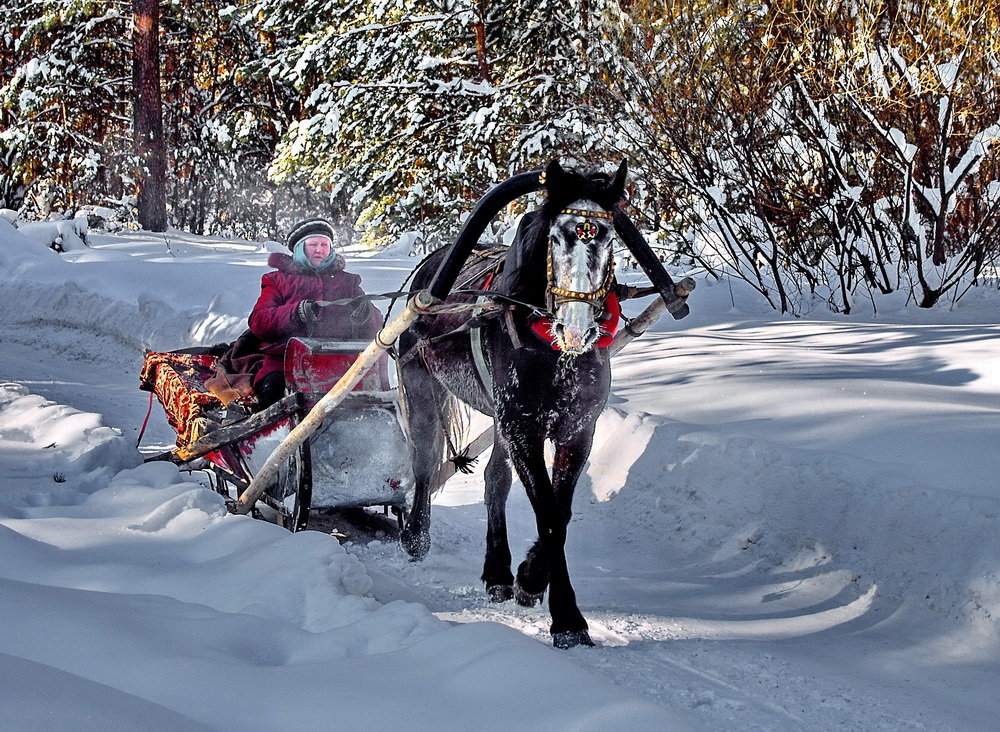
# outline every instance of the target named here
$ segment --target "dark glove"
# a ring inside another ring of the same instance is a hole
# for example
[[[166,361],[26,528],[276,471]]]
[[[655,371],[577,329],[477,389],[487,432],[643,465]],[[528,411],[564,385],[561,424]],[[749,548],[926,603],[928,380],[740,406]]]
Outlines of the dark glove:
[[[311,328],[319,318],[320,314],[320,310],[315,301],[307,300],[302,300],[298,305],[295,312],[296,317],[300,324],[307,328]]]
[[[350,317],[353,322],[357,324],[367,323],[371,315],[373,306],[371,304],[368,300],[362,300],[359,304],[352,309]]]
[[[367,322],[371,314],[373,307],[369,301],[362,296],[351,300],[329,301],[303,301],[303,305],[308,304],[314,314],[311,317],[315,320],[322,319],[324,310],[329,307],[348,307],[352,301],[357,301],[357,304],[352,307],[350,314],[351,320],[356,323],[362,323]]]

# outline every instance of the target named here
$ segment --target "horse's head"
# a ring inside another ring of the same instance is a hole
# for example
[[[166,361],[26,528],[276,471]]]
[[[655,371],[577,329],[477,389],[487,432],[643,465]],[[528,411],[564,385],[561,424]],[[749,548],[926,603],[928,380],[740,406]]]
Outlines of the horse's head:
[[[546,204],[546,220],[551,221],[549,226],[546,271],[546,306],[553,316],[552,332],[556,345],[567,355],[579,355],[593,348],[602,334],[599,320],[605,309],[605,299],[613,285],[614,273],[613,246],[618,240],[614,225],[612,212],[623,196],[626,167],[623,162],[613,180],[603,175],[582,176],[564,171],[554,160],[546,170],[546,184],[549,194]]]
[[[587,175],[564,169],[554,160],[545,170],[519,174],[495,186],[483,197],[469,215],[459,235],[442,260],[428,288],[433,297],[444,299],[450,293],[462,267],[492,219],[513,200],[544,188],[547,195],[542,209],[524,216],[507,256],[503,273],[495,288],[499,294],[548,309],[553,316],[553,335],[565,353],[578,355],[592,349],[600,336],[599,322],[613,270],[612,245],[618,241],[628,249],[667,304],[676,299],[672,280],[637,228],[618,206],[623,197],[627,167],[624,160],[613,178],[603,174]]]
[[[612,286],[614,275],[612,247],[616,238],[610,214],[592,201],[580,199],[558,213],[549,230],[549,243],[546,268],[547,276],[546,298],[548,311],[553,314],[552,333],[556,344],[566,355],[579,355],[590,350],[602,334],[598,318],[604,311],[606,298]]]

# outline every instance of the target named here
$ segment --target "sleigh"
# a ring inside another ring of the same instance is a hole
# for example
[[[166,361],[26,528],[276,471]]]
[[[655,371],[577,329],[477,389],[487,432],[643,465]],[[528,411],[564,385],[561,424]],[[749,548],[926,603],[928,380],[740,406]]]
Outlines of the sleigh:
[[[208,470],[214,489],[233,503],[246,491],[270,455],[328,390],[342,378],[367,344],[362,342],[291,338],[285,352],[286,393],[281,400],[257,413],[241,413],[238,404],[227,409],[204,385],[215,373],[216,356],[186,352],[146,353],[139,387],[156,395],[178,437],[176,448],[147,460],[170,460],[186,470]],[[383,356],[324,419],[321,425],[286,458],[257,500],[255,513],[295,532],[307,528],[311,510],[381,506],[402,520],[412,482],[407,443],[399,418],[398,393],[389,384],[387,358]]]

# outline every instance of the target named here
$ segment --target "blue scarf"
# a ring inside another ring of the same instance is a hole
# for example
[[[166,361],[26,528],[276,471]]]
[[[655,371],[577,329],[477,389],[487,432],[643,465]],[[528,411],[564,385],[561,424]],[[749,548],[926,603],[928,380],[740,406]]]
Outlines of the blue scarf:
[[[322,272],[335,262],[338,255],[332,248],[330,254],[317,266],[312,264],[304,252],[305,240],[301,240],[295,245],[292,256],[294,261],[302,267],[315,272]]]

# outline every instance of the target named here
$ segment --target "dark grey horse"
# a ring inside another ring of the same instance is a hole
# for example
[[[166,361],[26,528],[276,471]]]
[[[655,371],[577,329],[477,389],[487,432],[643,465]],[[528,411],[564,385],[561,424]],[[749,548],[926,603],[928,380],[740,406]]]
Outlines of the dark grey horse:
[[[485,473],[488,522],[486,555],[482,577],[491,600],[536,605],[548,587],[553,641],[560,648],[591,644],[587,623],[577,605],[566,562],[565,543],[575,486],[591,449],[597,417],[605,406],[611,379],[608,351],[599,345],[615,292],[612,246],[623,238],[665,299],[674,297],[669,277],[617,205],[624,195],[626,168],[624,162],[613,178],[602,174],[586,175],[564,170],[554,161],[542,177],[547,195],[542,209],[526,215],[492,285],[495,307],[470,322],[469,311],[425,317],[399,340],[400,381],[412,444],[416,486],[413,506],[401,535],[403,548],[419,560],[428,552],[432,479],[443,452],[454,397],[494,419],[496,439]],[[489,256],[476,256],[460,273],[447,271],[463,241],[470,250],[491,217],[523,189],[495,195],[454,246],[436,251],[414,272],[414,288],[441,288],[441,278],[462,284],[445,302],[472,304],[478,296],[467,291],[484,286],[477,273],[495,269]],[[513,576],[504,509],[512,481],[511,464],[525,488],[536,517],[538,538]],[[554,446],[551,475],[543,455],[546,439]]]

